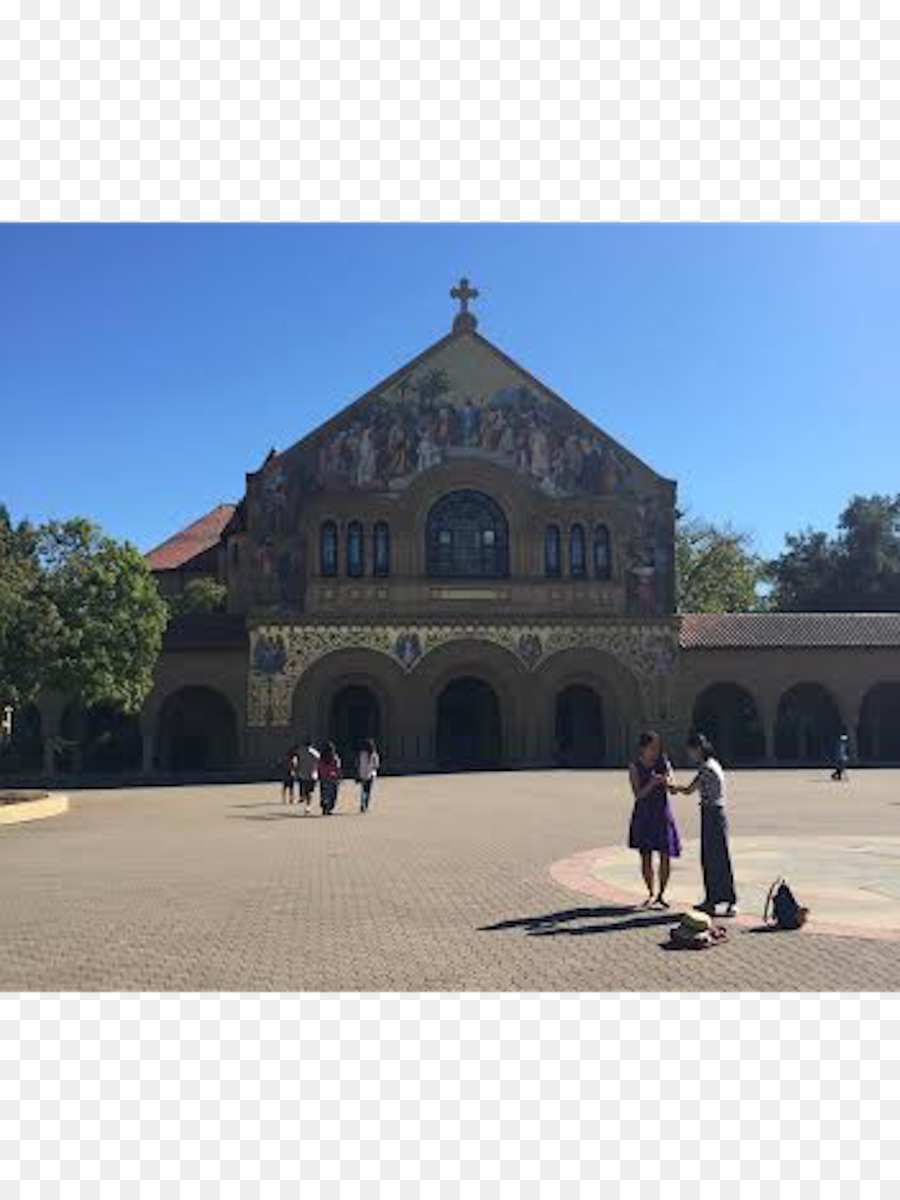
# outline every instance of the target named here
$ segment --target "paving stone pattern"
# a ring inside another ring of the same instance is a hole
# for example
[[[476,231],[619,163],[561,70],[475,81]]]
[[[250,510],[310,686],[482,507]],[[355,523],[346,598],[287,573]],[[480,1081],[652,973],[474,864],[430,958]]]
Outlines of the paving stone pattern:
[[[537,772],[381,779],[369,816],[358,815],[355,785],[344,783],[337,814],[328,820],[280,806],[277,784],[142,788],[72,793],[70,814],[0,831],[0,988],[7,989],[426,990],[764,989],[881,990],[900,987],[900,944],[824,936],[769,934],[735,928],[730,943],[698,955],[661,949],[671,917],[620,911],[553,882],[550,864],[584,849],[622,842],[630,810],[626,779],[620,772]],[[822,773],[782,771],[734,774],[731,819],[734,834],[900,833],[900,772],[856,773],[849,785],[831,785]],[[676,802],[684,836],[698,836],[696,804],[683,797]]]

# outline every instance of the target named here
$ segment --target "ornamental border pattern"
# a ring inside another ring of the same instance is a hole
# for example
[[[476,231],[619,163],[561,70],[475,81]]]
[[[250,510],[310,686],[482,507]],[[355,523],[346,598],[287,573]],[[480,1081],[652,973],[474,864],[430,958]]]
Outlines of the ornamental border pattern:
[[[552,656],[566,649],[593,648],[606,652],[634,674],[645,695],[655,693],[673,673],[679,655],[676,629],[667,626],[634,624],[560,625],[509,621],[490,624],[460,622],[369,625],[261,625],[250,630],[247,719],[250,727],[286,727],[290,722],[294,690],[305,672],[315,663],[332,652],[357,648],[383,654],[411,675],[432,652],[455,641],[481,640],[513,653],[528,671],[534,671]]]

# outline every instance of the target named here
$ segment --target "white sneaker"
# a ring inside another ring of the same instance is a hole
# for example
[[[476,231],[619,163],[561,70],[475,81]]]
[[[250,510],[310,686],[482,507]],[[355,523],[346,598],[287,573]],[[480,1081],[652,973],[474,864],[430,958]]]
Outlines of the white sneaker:
[[[726,918],[733,918],[739,916],[739,908],[737,904],[728,904],[722,916]]]

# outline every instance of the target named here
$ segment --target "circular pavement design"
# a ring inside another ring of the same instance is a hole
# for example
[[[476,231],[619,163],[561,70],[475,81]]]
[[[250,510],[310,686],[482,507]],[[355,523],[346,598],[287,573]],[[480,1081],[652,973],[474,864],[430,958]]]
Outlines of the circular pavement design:
[[[811,909],[807,932],[900,941],[900,838],[837,835],[736,837],[731,839],[731,852],[741,913],[738,924],[757,928],[761,923],[765,899],[772,882],[783,874],[800,902]],[[610,903],[632,905],[642,902],[645,894],[638,853],[623,846],[610,846],[581,852],[551,865],[550,874],[560,884]],[[674,911],[690,907],[702,898],[702,879],[699,860],[699,840],[685,841],[680,859],[675,860],[667,896]]]

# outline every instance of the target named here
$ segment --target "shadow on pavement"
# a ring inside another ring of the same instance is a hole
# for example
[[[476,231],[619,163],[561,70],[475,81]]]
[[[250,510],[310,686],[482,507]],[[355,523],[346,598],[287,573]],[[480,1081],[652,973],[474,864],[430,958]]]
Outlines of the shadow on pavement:
[[[663,912],[642,910],[632,906],[605,906],[601,907],[584,907],[538,916],[513,919],[480,928],[480,932],[493,932],[520,929],[531,937],[578,936],[602,934],[676,923],[681,914],[672,910]],[[577,924],[583,921],[595,922],[600,918],[626,918],[618,920],[610,919],[601,924]]]

